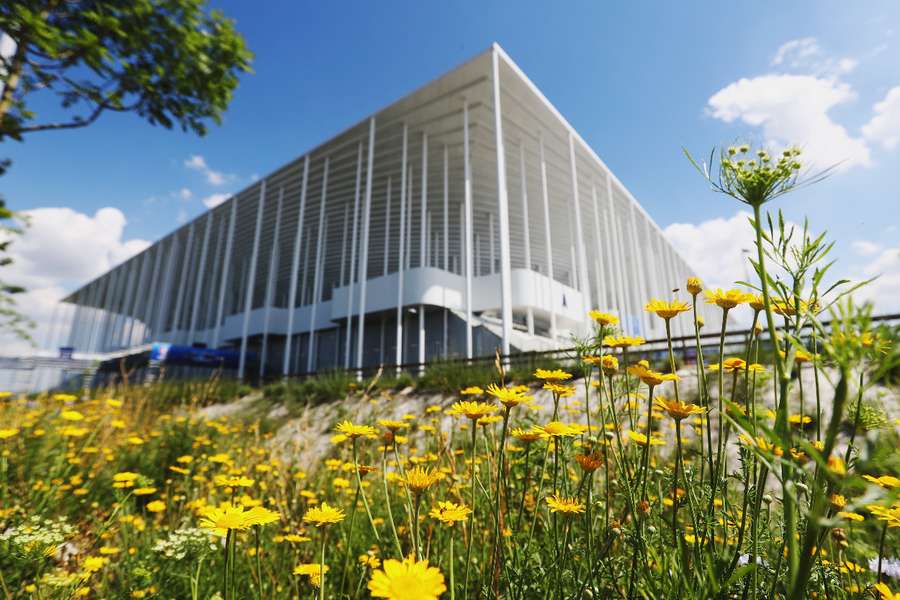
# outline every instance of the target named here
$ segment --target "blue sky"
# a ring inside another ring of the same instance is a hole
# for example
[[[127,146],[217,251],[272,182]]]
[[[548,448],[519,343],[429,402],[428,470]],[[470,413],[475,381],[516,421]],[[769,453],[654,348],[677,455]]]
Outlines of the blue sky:
[[[537,2],[212,2],[235,20],[255,56],[254,73],[244,76],[221,126],[213,126],[205,138],[151,126],[132,115],[106,115],[88,129],[34,134],[23,143],[3,143],[3,155],[14,159],[13,169],[2,180],[3,195],[17,210],[68,207],[69,212],[39,213],[33,241],[21,249],[33,287],[47,287],[44,300],[74,285],[85,269],[47,268],[42,255],[52,247],[53,233],[73,244],[96,228],[107,234],[89,271],[95,273],[204,210],[204,199],[236,190],[497,41],[586,139],[661,225],[706,278],[728,285],[727,269],[734,270],[734,229],[745,230],[736,202],[710,193],[681,154],[681,146],[703,155],[714,145],[742,138],[805,143],[822,164],[844,160],[843,168],[825,182],[777,202],[794,221],[808,215],[815,229],[827,229],[837,242],[842,271],[858,276],[880,267],[894,273],[878,292],[900,297],[900,143],[900,3],[888,0],[868,2],[675,3]],[[57,114],[50,102],[35,105],[43,118]]]

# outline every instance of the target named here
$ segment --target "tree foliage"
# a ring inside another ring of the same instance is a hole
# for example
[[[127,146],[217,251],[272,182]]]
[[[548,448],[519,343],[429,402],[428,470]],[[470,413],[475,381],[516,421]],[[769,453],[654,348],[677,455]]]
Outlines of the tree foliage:
[[[24,134],[40,131],[83,127],[94,122],[105,112],[134,112],[152,123],[171,128],[176,125],[203,135],[209,121],[219,123],[236,87],[240,73],[249,71],[252,56],[231,21],[218,11],[205,12],[203,0],[7,0],[0,4],[0,30],[14,42],[14,49],[0,58],[0,136],[21,139]],[[49,94],[58,99],[64,118],[42,121],[33,109],[31,99]]]

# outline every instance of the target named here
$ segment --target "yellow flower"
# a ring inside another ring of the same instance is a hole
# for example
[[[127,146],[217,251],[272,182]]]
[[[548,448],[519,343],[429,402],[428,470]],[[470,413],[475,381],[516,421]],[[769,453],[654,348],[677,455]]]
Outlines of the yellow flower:
[[[645,344],[644,338],[637,336],[625,336],[621,335],[617,336],[609,335],[604,337],[602,342],[604,346],[615,348],[623,348]]]
[[[470,386],[460,390],[460,395],[464,396],[483,395],[485,391],[481,387],[477,386]]]
[[[640,446],[645,446],[648,444],[648,440],[647,436],[641,433],[629,430],[627,430],[626,435],[633,441]],[[664,441],[654,437],[649,438],[649,446],[660,445],[665,445]]]
[[[569,373],[560,369],[548,370],[538,368],[533,375],[537,378],[546,381],[555,382],[564,381],[572,378],[572,374]]]
[[[698,405],[683,402],[678,400],[672,399],[671,400],[659,397],[655,401],[657,405],[668,413],[670,417],[676,420],[681,420],[695,414],[702,414],[705,410]]]
[[[870,475],[863,475],[863,478],[884,488],[896,488],[900,487],[900,479],[889,475],[885,475],[878,477],[874,477]]]
[[[316,587],[319,587],[321,583],[321,576],[329,571],[328,565],[323,565],[319,563],[306,563],[295,566],[293,570],[293,575],[299,575],[308,576],[311,584]]]
[[[589,472],[593,472],[603,465],[602,455],[598,452],[595,452],[591,454],[576,454],[575,459],[584,471]]]
[[[605,313],[597,310],[590,310],[588,314],[590,318],[600,325],[603,326],[615,325],[619,323],[619,318],[616,316],[609,313]]]
[[[498,406],[482,402],[464,401],[458,401],[450,407],[448,414],[455,415],[462,415],[472,420],[476,420],[482,417],[497,411]]]
[[[334,524],[343,520],[346,516],[342,510],[331,506],[326,502],[322,502],[319,506],[309,509],[303,518],[303,522],[311,523],[318,527],[325,525]]]
[[[378,420],[378,424],[392,432],[409,427],[408,423],[402,421],[383,419]]]
[[[564,513],[575,514],[583,513],[585,509],[585,505],[576,498],[565,498],[558,495],[551,495],[546,498],[549,510],[554,513],[560,512]]]
[[[753,295],[738,289],[733,289],[725,291],[719,289],[714,290],[706,290],[705,295],[707,304],[714,304],[725,310],[729,310],[743,303],[749,302],[750,300],[755,299]]]
[[[466,520],[471,512],[469,508],[464,505],[446,501],[439,501],[436,506],[432,508],[429,514],[431,517],[447,525],[452,525],[456,522],[460,522]]]
[[[524,403],[529,403],[533,398],[524,394],[520,389],[516,388],[500,387],[494,384],[490,384],[487,389],[487,393],[496,398],[502,404],[509,409]]]
[[[65,410],[60,413],[60,416],[63,420],[76,422],[78,421],[82,421],[84,418],[83,414],[77,411],[73,410]]]
[[[702,281],[697,277],[688,277],[686,286],[688,291],[692,296],[697,296],[701,292],[703,288]]]
[[[363,436],[368,437],[373,437],[376,435],[376,431],[374,427],[366,425],[355,425],[348,420],[345,420],[337,425],[335,429],[339,433],[353,439]]]
[[[146,507],[148,511],[154,513],[158,513],[162,512],[166,510],[166,503],[160,500],[155,500],[148,503]]]
[[[601,362],[601,366],[604,373],[608,376],[612,375],[618,372],[619,366],[618,360],[615,356],[609,355],[603,355]]]
[[[265,508],[261,506],[254,506],[245,512],[244,517],[245,521],[249,526],[264,525],[278,521],[281,517],[280,513]]]
[[[708,365],[709,370],[714,371],[722,370],[727,373],[734,373],[742,371],[747,368],[747,364],[743,359],[735,357],[725,359],[721,365],[717,363]]]
[[[242,475],[243,476],[236,476],[216,475],[214,479],[215,486],[226,487],[249,487],[254,484],[254,480]]]
[[[654,313],[659,317],[668,320],[678,315],[679,313],[689,311],[690,307],[687,302],[682,301],[675,299],[669,302],[653,298],[644,307],[645,311]]]
[[[427,560],[417,561],[411,556],[401,561],[391,559],[385,560],[382,569],[373,571],[372,577],[368,584],[368,588],[372,597],[377,598],[385,598],[389,600],[437,600],[446,589],[443,576],[438,568],[430,567]]]
[[[840,511],[836,515],[842,518],[855,521],[864,521],[864,516],[854,512]]]
[[[532,426],[532,431],[536,433],[545,439],[561,437],[570,437],[578,435],[583,431],[580,427],[575,426],[556,421],[552,421],[543,426],[537,425]]]
[[[566,385],[548,381],[541,387],[555,394],[561,398],[565,398],[574,396],[576,392],[573,386]]]
[[[376,569],[382,564],[379,558],[373,554],[370,549],[369,553],[363,554],[358,557],[359,563],[363,566],[370,569]]]
[[[526,444],[529,444],[542,438],[541,433],[534,430],[525,430],[520,428],[516,428],[512,430],[511,435],[520,441]]]
[[[221,508],[213,507],[208,507],[202,510],[201,514],[203,518],[200,523],[201,527],[214,530],[217,535],[223,536],[230,530],[244,530],[254,525],[260,525],[272,522],[279,518],[278,514],[261,507],[256,507],[246,510],[242,507],[229,504]]]
[[[752,309],[757,312],[764,310],[765,302],[763,296],[758,294],[747,294],[747,302]]]
[[[880,596],[880,600],[900,600],[900,593],[892,593],[891,589],[884,583],[875,583],[874,589],[878,592]]]
[[[158,488],[146,486],[148,487],[143,487],[135,488],[132,493],[136,496],[141,496],[154,494]]]
[[[441,478],[441,473],[432,471],[424,468],[420,466],[416,466],[406,472],[406,476],[404,484],[415,493],[419,494],[432,485]]]
[[[13,427],[8,428],[0,428],[0,440],[8,439],[18,434],[20,429]]]

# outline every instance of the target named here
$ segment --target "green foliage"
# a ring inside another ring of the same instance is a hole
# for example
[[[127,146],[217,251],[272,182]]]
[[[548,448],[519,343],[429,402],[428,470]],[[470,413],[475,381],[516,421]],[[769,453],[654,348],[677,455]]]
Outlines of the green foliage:
[[[134,112],[151,123],[170,128],[176,125],[203,135],[208,121],[219,123],[242,73],[250,71],[251,54],[231,21],[218,11],[206,12],[204,0],[104,0],[99,2],[38,0],[13,0],[0,4],[0,29],[16,43],[14,53],[2,59],[0,74],[0,137],[19,139],[29,132],[82,127],[93,123],[103,112]],[[40,123],[30,101],[37,91],[55,95],[69,120]]]
[[[0,331],[9,332],[22,339],[31,340],[29,331],[34,325],[30,320],[18,311],[15,296],[24,292],[25,288],[4,281],[0,277]],[[21,234],[22,230],[12,223],[16,220],[27,225],[27,221],[7,207],[4,198],[0,195],[0,268],[9,266],[14,261],[9,255],[9,249],[16,237]],[[8,160],[0,161],[0,177],[2,177],[10,164]]]

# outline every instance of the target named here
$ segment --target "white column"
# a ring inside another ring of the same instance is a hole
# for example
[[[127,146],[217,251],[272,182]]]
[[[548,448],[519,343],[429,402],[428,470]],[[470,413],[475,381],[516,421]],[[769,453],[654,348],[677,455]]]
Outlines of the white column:
[[[172,281],[174,277],[174,263],[179,247],[177,234],[172,237],[166,262],[166,266],[163,275],[163,290],[162,297],[156,319],[156,325],[154,328],[154,333],[161,342],[166,325],[166,316],[169,309],[170,297]]]
[[[312,235],[311,228],[309,228],[307,232],[303,243],[304,247],[302,253],[302,259],[303,267],[302,274],[300,277],[300,296],[299,303],[301,307],[306,302],[308,281],[308,268],[310,252],[310,242]]]
[[[579,287],[584,301],[582,318],[582,324],[586,325],[589,318],[587,312],[592,306],[590,284],[587,265],[587,256],[584,241],[578,185],[576,161],[573,134],[569,132],[569,154],[574,210],[574,225],[577,250]]]
[[[499,234],[500,239],[501,287],[502,343],[501,352],[505,355],[510,354],[510,339],[512,331],[511,255],[510,244],[509,210],[507,188],[504,139],[503,137],[498,48],[494,47],[492,53],[492,72],[497,178]]]
[[[231,200],[231,213],[226,238],[226,245],[221,278],[216,320],[214,327],[213,340],[212,344],[215,349],[219,345],[219,337],[222,324],[225,297],[234,242],[236,216],[238,205],[238,198],[236,197]]]
[[[249,328],[249,320],[252,307],[259,248],[261,229],[264,213],[266,189],[266,181],[262,180],[260,189],[254,235],[249,267],[249,271],[245,287],[246,291],[245,296],[238,374],[238,379],[244,379]]]
[[[386,197],[386,212],[384,232],[383,268],[382,271],[382,275],[387,276],[389,269],[389,252],[391,213],[391,196],[392,192],[391,188],[392,184],[392,180],[390,175],[387,180]]]
[[[347,236],[348,232],[349,207],[344,205],[343,221],[342,230],[341,247],[340,272],[338,286],[340,287],[345,285],[346,271]]]
[[[556,320],[556,296],[553,288],[555,284],[554,273],[551,227],[551,216],[549,202],[548,182],[543,139],[542,134],[539,139],[540,169],[544,219],[544,227],[546,251],[547,269],[547,275],[549,282],[549,287],[548,296],[550,299],[550,336],[555,342],[557,333]]]
[[[594,262],[597,285],[597,292],[596,305],[598,309],[605,310],[605,296],[603,292],[604,286],[602,267],[604,256],[602,252],[602,239],[600,229],[599,204],[597,193],[596,184],[592,182],[592,193],[594,224],[595,247],[596,257]]]
[[[530,242],[530,222],[529,218],[527,189],[524,140],[520,140],[519,149],[520,193],[521,191],[521,206],[523,222],[524,248],[525,270],[532,270],[532,264]],[[534,321],[533,310],[529,302],[526,313],[526,318],[527,330],[530,335],[534,335]]]
[[[322,189],[318,223],[313,288],[313,297],[311,305],[311,313],[309,331],[307,366],[307,372],[312,372],[314,364],[314,347],[316,328],[317,307],[321,300],[323,250],[323,236],[325,232],[325,215],[329,169],[330,159],[326,155],[324,165]]]
[[[152,322],[153,318],[154,298],[158,299],[158,281],[162,258],[163,242],[159,241],[155,246],[154,264],[150,278],[149,285],[143,307],[143,311],[142,320],[144,327],[142,334],[142,341],[147,343],[153,326]]]
[[[127,273],[127,277],[125,281],[123,290],[124,298],[122,299],[121,310],[117,312],[114,324],[112,346],[115,348],[122,348],[124,333],[127,328],[127,324],[131,302],[134,294],[138,269],[138,257],[128,261],[124,267]]]
[[[369,133],[366,178],[364,198],[363,225],[360,263],[358,269],[358,275],[360,283],[360,290],[356,362],[356,366],[359,370],[363,367],[366,300],[368,271],[369,229],[369,223],[371,216],[371,207],[375,144],[375,120],[372,116],[369,121]]]
[[[213,335],[217,335],[218,328],[216,323],[213,320],[216,307],[216,303],[214,299],[214,291],[216,288],[225,277],[225,271],[224,267],[219,267],[220,256],[223,256],[223,249],[225,242],[226,227],[224,216],[220,221],[218,231],[215,251],[211,261],[213,266],[210,281],[210,291],[205,318],[203,324],[205,332],[203,337],[206,344],[210,344]]]
[[[428,135],[423,132],[422,141],[421,178],[420,228],[420,267],[425,268],[427,264],[428,235],[427,218],[428,214],[427,205],[428,183]],[[418,309],[418,361],[421,366],[425,361],[425,304],[419,304]]]
[[[361,188],[363,144],[361,139],[358,145],[357,167],[355,182],[354,201],[349,269],[349,279],[347,293],[347,300],[344,363],[344,369],[350,369],[351,347],[353,324],[353,300],[355,276],[357,272],[356,267],[357,245]]]
[[[396,364],[398,368],[403,362],[403,303],[404,297],[405,259],[406,206],[407,198],[407,171],[408,149],[408,125],[404,122],[402,136],[401,168],[400,215],[398,249],[398,294],[396,314]]]
[[[278,195],[276,208],[275,223],[264,300],[263,336],[260,357],[259,372],[260,380],[264,377],[268,351],[269,324],[277,271],[279,267],[279,241],[281,225],[281,218],[284,190],[283,186],[280,186]]]
[[[465,240],[464,246],[465,264],[466,346],[466,357],[470,360],[473,356],[472,304],[473,250],[473,218],[472,195],[472,177],[470,159],[469,126],[468,100],[464,98],[463,120],[464,154],[464,174]]]
[[[495,222],[493,213],[489,212],[488,215],[488,229],[489,251],[488,253],[489,257],[489,265],[488,274],[493,275],[496,271],[496,255]]]
[[[449,151],[448,146],[444,143],[443,150],[443,257],[443,270],[450,272],[449,244]],[[449,322],[449,309],[445,307],[443,313],[442,355],[446,358],[449,350],[448,342]]]
[[[286,336],[282,370],[282,374],[286,377],[289,373],[294,331],[294,317],[296,305],[297,280],[298,276],[305,212],[305,208],[308,185],[310,158],[308,153],[304,160],[303,179],[298,216],[298,223],[294,242],[292,264],[290,277]],[[304,300],[301,296],[301,305]]]
[[[186,343],[190,345],[194,343],[194,338],[200,306],[201,296],[204,286],[209,240],[211,235],[212,223],[212,213],[210,210],[207,214],[205,227],[197,273],[188,332]]]
[[[184,303],[184,297],[186,292],[188,277],[192,263],[192,250],[195,225],[195,222],[191,222],[188,229],[188,237],[181,269],[181,274],[173,318],[172,333],[169,339],[173,342],[177,342],[177,336],[180,325],[181,317],[181,313]]]
[[[623,329],[628,326],[626,319],[630,306],[628,301],[629,285],[625,278],[626,270],[623,255],[624,248],[620,233],[620,220],[617,215],[611,180],[611,175],[608,171],[606,175],[607,189],[607,196],[609,208],[609,223],[612,240],[611,246],[614,254],[614,266],[613,271],[615,275],[619,315],[622,320]],[[625,333],[634,333],[630,329]]]
[[[663,295],[674,286],[666,286],[666,281],[659,271],[654,239],[651,232],[650,223],[649,219],[644,219],[644,231],[646,239],[646,243],[642,245],[642,252],[646,254],[648,266],[647,270],[644,274],[644,280],[650,279],[649,294],[651,296]],[[656,331],[660,331],[660,336],[664,330],[662,323],[658,318],[651,321],[651,330]]]
[[[637,263],[634,275],[637,280],[641,296],[637,305],[641,320],[644,334],[649,337],[650,331],[649,318],[649,314],[643,310],[643,303],[650,299],[646,282],[647,272],[644,262],[644,249],[640,243],[638,237],[637,220],[638,216],[633,200],[630,204],[630,219],[632,242],[632,249]]]
[[[150,261],[150,255],[149,251],[145,251],[141,255],[140,259],[141,263],[140,270],[137,279],[137,284],[136,289],[129,312],[131,316],[123,342],[126,347],[131,347],[133,343],[134,337],[133,338],[135,324],[138,319],[138,309],[140,300],[146,295],[146,278],[149,274],[148,265]]]

